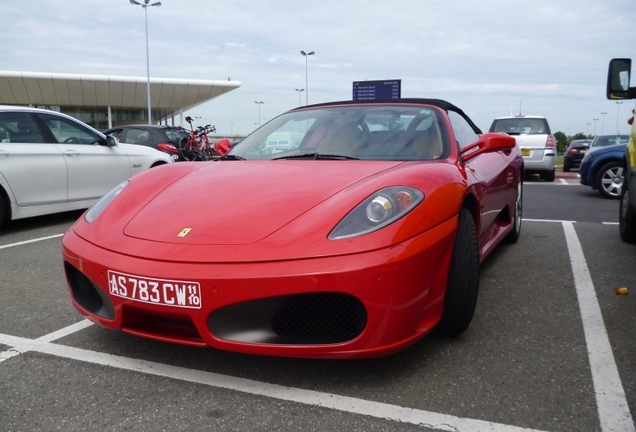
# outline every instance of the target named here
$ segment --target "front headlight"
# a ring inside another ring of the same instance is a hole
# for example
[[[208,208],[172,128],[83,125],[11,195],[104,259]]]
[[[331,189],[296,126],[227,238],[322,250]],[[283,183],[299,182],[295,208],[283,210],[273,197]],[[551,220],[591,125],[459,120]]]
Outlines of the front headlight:
[[[367,234],[380,229],[394,222],[404,216],[424,200],[424,194],[420,191],[411,187],[401,186],[396,186],[383,189],[375,193],[354,208],[332,231],[328,237],[331,240],[344,239]]]
[[[129,184],[128,179],[118,185],[104,196],[85,213],[84,219],[89,223],[93,222],[103,211],[122,190]]]
[[[584,156],[581,162],[582,163],[587,163],[591,157],[591,152],[588,151]]]

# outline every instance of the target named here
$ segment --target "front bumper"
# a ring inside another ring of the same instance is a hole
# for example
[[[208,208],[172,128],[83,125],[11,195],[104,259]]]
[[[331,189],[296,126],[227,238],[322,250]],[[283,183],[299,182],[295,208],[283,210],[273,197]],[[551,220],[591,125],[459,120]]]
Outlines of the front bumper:
[[[224,350],[265,355],[324,358],[374,357],[390,354],[411,345],[431,331],[440,319],[457,222],[454,218],[403,243],[378,250],[350,255],[273,262],[196,264],[170,261],[159,262],[112,252],[91,244],[69,230],[63,238],[64,264],[73,304],[81,313],[102,326],[157,340],[196,346],[209,346]],[[108,270],[148,278],[187,280],[200,284],[201,308],[187,308],[141,302],[113,295],[109,292]]]

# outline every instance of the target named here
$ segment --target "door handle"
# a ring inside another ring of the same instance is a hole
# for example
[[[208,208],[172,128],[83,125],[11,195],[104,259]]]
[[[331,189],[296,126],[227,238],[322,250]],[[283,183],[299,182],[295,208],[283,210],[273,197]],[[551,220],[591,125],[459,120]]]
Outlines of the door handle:
[[[66,150],[65,153],[65,155],[70,156],[76,156],[80,155],[80,152],[73,150]]]

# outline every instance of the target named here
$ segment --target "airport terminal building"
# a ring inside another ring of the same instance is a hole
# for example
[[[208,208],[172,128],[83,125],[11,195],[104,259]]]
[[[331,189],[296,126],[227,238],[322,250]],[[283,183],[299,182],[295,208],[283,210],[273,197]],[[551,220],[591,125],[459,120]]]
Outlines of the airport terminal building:
[[[52,109],[72,116],[102,131],[118,125],[137,123],[147,124],[147,77],[136,77],[66,74],[0,71],[0,104],[29,106]],[[241,83],[237,81],[150,78],[152,124],[184,125],[183,112],[239,87]]]

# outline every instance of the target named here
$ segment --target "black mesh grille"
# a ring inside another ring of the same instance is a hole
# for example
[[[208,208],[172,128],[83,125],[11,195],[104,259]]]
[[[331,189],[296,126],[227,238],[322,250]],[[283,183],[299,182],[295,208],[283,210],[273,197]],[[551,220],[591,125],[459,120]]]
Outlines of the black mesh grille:
[[[361,302],[352,296],[340,293],[315,293],[291,296],[281,308],[274,315],[271,322],[273,331],[278,335],[285,338],[307,340],[312,340],[316,343],[330,343],[347,341],[359,335],[365,327],[367,318],[365,309]]]

